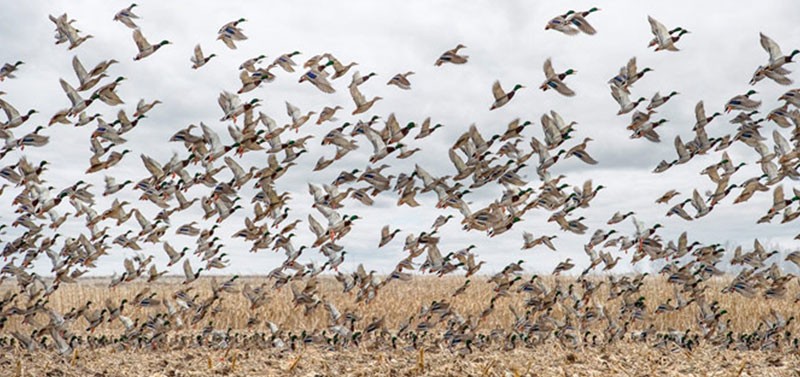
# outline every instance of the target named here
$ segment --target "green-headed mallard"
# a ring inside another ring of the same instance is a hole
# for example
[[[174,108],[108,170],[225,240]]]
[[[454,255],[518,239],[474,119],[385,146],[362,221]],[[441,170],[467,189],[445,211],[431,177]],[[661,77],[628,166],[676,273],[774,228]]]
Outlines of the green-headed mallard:
[[[655,51],[665,50],[674,51],[678,51],[678,48],[674,44],[680,37],[689,32],[682,28],[674,38],[664,25],[650,16],[648,16],[648,21],[650,24],[652,33],[655,37],[657,41]]]
[[[495,81],[492,87],[492,92],[495,100],[489,110],[493,110],[501,107],[508,103],[514,96],[517,90],[524,88],[524,86],[519,84],[515,85],[511,91],[507,92],[503,90],[499,81]]]
[[[13,106],[4,100],[0,99],[0,108],[2,108],[5,113],[7,117],[7,123],[0,123],[0,128],[5,129],[15,128],[18,127],[27,121],[34,114],[38,112],[37,110],[33,109],[29,110],[25,115],[21,115]]]
[[[646,106],[647,110],[651,110],[656,108],[664,104],[668,101],[675,95],[680,94],[673,90],[669,95],[665,96],[661,96],[659,92],[655,93],[647,107]]]
[[[235,41],[241,41],[249,39],[244,34],[241,28],[238,27],[239,24],[247,20],[243,18],[233,21],[229,22],[222,26],[219,30],[217,39],[222,41],[225,45],[231,49],[236,49]]]
[[[12,73],[17,70],[20,65],[25,63],[22,61],[18,61],[13,64],[9,63],[5,63],[0,69],[0,82],[4,81],[7,78],[16,78],[16,76]]]
[[[596,34],[596,30],[588,23],[585,18],[592,13],[600,10],[599,8],[593,7],[587,11],[579,12],[575,12],[567,17],[567,22],[572,25],[578,28],[582,32],[589,35],[592,35]]]
[[[131,29],[138,29],[138,25],[135,24],[134,19],[139,19],[139,16],[133,13],[133,8],[138,5],[134,3],[129,6],[121,10],[116,13],[113,19],[114,21],[118,21],[122,23]]]
[[[570,10],[564,14],[555,17],[549,20],[546,26],[545,25],[545,30],[550,30],[550,29],[558,31],[568,35],[575,35],[579,33],[579,30],[573,27],[571,23],[567,18],[571,16],[576,13],[572,10]]]
[[[335,91],[330,82],[327,78],[329,74],[319,67],[314,65],[297,81],[301,83],[305,81],[309,82],[322,92],[327,93],[334,93]],[[328,62],[326,65],[322,66],[322,68],[333,64],[332,62]]]
[[[192,65],[192,69],[198,69],[204,65],[214,57],[217,55],[213,53],[206,57],[203,53],[200,44],[196,44],[193,54],[190,60],[193,64]]]
[[[145,38],[142,33],[138,28],[133,31],[133,38],[137,47],[138,51],[137,55],[135,56],[133,60],[136,61],[143,59],[151,55],[157,51],[157,50],[166,45],[171,44],[171,42],[167,40],[163,40],[155,45],[151,45]]]
[[[293,61],[292,57],[300,54],[300,51],[294,51],[292,52],[283,54],[277,58],[273,61],[272,65],[276,65],[280,67],[287,72],[294,72],[294,68],[292,68],[298,64]]]
[[[634,110],[641,102],[645,101],[645,97],[641,97],[634,102],[630,101],[629,95],[624,89],[620,87],[615,85],[610,86],[612,96],[618,104],[619,104],[620,108],[617,115],[622,115],[630,112]]]
[[[736,110],[749,111],[755,110],[760,107],[761,101],[754,100],[750,98],[750,96],[758,93],[754,90],[749,90],[748,92],[742,95],[735,96],[728,101],[725,107],[726,114],[732,110]]]
[[[553,89],[565,96],[571,97],[575,95],[575,92],[568,88],[563,81],[567,76],[577,73],[572,68],[562,73],[556,74],[552,66],[551,58],[547,58],[543,65],[543,69],[546,79],[540,87],[541,90],[546,91],[549,89]]]

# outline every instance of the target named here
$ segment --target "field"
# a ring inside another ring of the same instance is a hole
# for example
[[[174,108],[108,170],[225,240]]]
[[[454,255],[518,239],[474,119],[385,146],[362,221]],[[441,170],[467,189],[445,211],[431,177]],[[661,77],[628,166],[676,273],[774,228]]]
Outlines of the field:
[[[342,294],[342,285],[331,277],[320,277],[314,294],[321,302],[306,316],[306,305],[294,305],[291,287],[266,290],[267,302],[252,311],[244,294],[224,291],[203,320],[191,326],[191,309],[179,315],[186,325],[165,334],[164,338],[152,343],[113,341],[126,331],[120,321],[102,324],[90,334],[83,331],[88,322],[83,317],[73,321],[71,329],[88,344],[73,347],[77,350],[61,356],[51,351],[25,352],[18,347],[8,347],[9,336],[2,341],[9,351],[0,356],[1,376],[125,376],[282,375],[310,376],[347,375],[447,376],[454,375],[485,376],[643,376],[647,375],[742,376],[797,376],[800,360],[797,348],[790,342],[798,328],[791,319],[774,347],[762,346],[746,350],[736,342],[724,345],[725,334],[698,337],[694,346],[679,340],[665,341],[665,334],[687,332],[688,339],[699,333],[697,304],[678,311],[655,314],[658,305],[676,296],[672,285],[659,278],[645,278],[636,296],[645,297],[644,318],[621,326],[628,328],[619,339],[609,341],[609,323],[604,317],[592,322],[576,321],[572,330],[563,324],[572,335],[521,341],[508,335],[525,333],[514,313],[523,317],[528,299],[536,294],[509,289],[509,296],[496,298],[493,311],[486,313],[496,292],[486,276],[472,276],[471,283],[462,295],[450,297],[464,282],[464,277],[416,277],[409,281],[391,281],[383,287],[370,303],[355,303],[356,293]],[[795,284],[785,299],[745,298],[738,294],[720,292],[730,281],[719,278],[707,282],[706,299],[729,311],[723,317],[733,338],[765,330],[773,310],[787,318],[797,312]],[[66,313],[91,301],[90,310],[102,308],[106,298],[131,301],[146,286],[155,294],[152,299],[177,302],[172,293],[187,288],[176,279],[166,278],[154,284],[133,283],[108,290],[107,281],[99,279],[83,280],[76,284],[64,285],[48,298],[55,311]],[[352,328],[364,334],[355,342],[331,345],[332,321],[324,303],[331,303],[345,318],[349,312],[357,316]],[[468,322],[474,319],[474,333],[478,335],[471,347],[451,342],[446,333],[454,319]],[[610,300],[606,282],[592,296],[587,307],[600,306],[614,319],[626,299],[619,297]],[[146,308],[128,304],[122,315],[143,321],[166,310],[163,303]],[[544,288],[568,290],[575,283],[574,296],[583,294],[573,278],[540,277]],[[196,303],[211,296],[211,279],[204,278],[193,284]],[[265,278],[237,278],[234,289],[241,291],[245,284],[251,287],[273,282]],[[564,307],[559,304],[546,311],[554,324],[565,321]],[[6,323],[6,330],[27,333],[32,327],[15,318]],[[434,301],[450,303],[447,317],[442,319],[430,309]],[[278,326],[284,345],[276,347],[267,320]],[[48,319],[41,312],[32,318],[41,327]],[[543,313],[534,313],[529,322],[542,325]],[[383,322],[371,333],[365,329],[378,320]],[[424,336],[419,324],[425,320],[430,326]],[[0,289],[0,297],[13,286],[7,283]],[[408,324],[408,332],[397,337],[399,329]],[[289,281],[301,291],[306,283]],[[642,331],[655,330],[642,341]],[[595,277],[588,280],[599,282],[608,278]],[[410,333],[420,334],[411,342]],[[197,342],[198,335],[204,338],[202,345]],[[229,277],[216,277],[218,283]]]

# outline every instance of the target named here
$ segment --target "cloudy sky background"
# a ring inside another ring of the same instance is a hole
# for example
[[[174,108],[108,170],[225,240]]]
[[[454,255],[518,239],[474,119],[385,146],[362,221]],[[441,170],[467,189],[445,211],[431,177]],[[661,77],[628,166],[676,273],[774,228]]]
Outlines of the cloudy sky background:
[[[264,101],[260,109],[282,124],[288,123],[284,100],[306,111],[340,104],[339,121],[318,126],[308,122],[300,132],[313,134],[308,153],[277,184],[277,191],[292,191],[290,220],[301,218],[296,246],[310,241],[306,218],[309,213],[321,220],[307,192],[307,183],[330,183],[341,170],[364,169],[372,149],[366,138],[358,137],[359,149],[321,172],[310,173],[319,156],[333,157],[335,147],[318,145],[322,135],[342,122],[395,113],[401,124],[429,117],[446,126],[425,140],[405,140],[423,151],[404,161],[387,157],[388,174],[411,173],[416,162],[435,176],[455,174],[445,150],[474,122],[485,138],[504,131],[508,122],[517,117],[536,123],[525,131],[524,149],[531,135],[542,139],[539,117],[552,109],[578,124],[574,140],[565,144],[566,149],[587,137],[593,138],[588,150],[600,163],[591,167],[574,158],[559,162],[550,172],[567,175],[566,182],[579,187],[587,178],[606,187],[582,214],[591,230],[583,237],[561,232],[545,210],[532,210],[509,233],[490,239],[483,233],[461,231],[459,221],[451,221],[441,232],[443,254],[475,243],[479,260],[487,261],[484,272],[497,271],[510,262],[524,258],[529,272],[551,271],[558,262],[570,256],[581,268],[589,264],[581,245],[617,211],[633,211],[648,225],[658,222],[666,227],[658,233],[667,241],[688,230],[690,241],[752,245],[753,239],[788,249],[797,248],[797,224],[755,224],[771,205],[771,193],[760,193],[745,204],[731,205],[738,189],[706,217],[692,222],[663,217],[670,206],[653,204],[669,188],[682,192],[671,204],[687,198],[695,187],[702,193],[716,186],[698,171],[720,160],[721,153],[710,153],[658,175],[650,173],[660,160],[676,159],[672,138],[692,139],[695,103],[703,99],[708,114],[722,110],[728,99],[752,88],[747,84],[755,68],[769,58],[759,44],[759,31],[779,42],[785,54],[800,46],[800,27],[791,16],[800,13],[800,2],[775,1],[766,6],[737,6],[725,1],[691,2],[615,2],[606,4],[578,1],[566,3],[460,1],[349,2],[347,7],[328,1],[258,4],[243,2],[140,2],[136,9],[143,34],[152,44],[166,38],[173,43],[140,62],[132,61],[137,51],[129,29],[111,18],[129,3],[92,1],[29,1],[5,3],[0,18],[0,63],[25,60],[15,79],[0,83],[4,98],[23,113],[32,107],[42,112],[14,132],[22,136],[70,104],[58,81],[60,77],[77,86],[70,59],[77,54],[88,70],[101,60],[115,58],[121,62],[108,70],[109,77],[126,76],[117,92],[126,102],[122,107],[131,115],[139,98],[163,101],[126,137],[129,142],[116,148],[133,150],[119,165],[86,178],[83,173],[89,165],[89,136],[95,125],[78,128],[58,124],[42,132],[52,139],[45,148],[26,148],[24,153],[33,163],[45,159],[53,164],[44,176],[56,193],[81,178],[94,183],[98,213],[109,207],[111,199],[102,197],[104,175],[136,181],[148,175],[139,157],[141,152],[165,163],[175,152],[187,156],[182,144],[166,142],[175,131],[202,120],[230,142],[216,99],[222,90],[236,91],[240,86],[237,67],[246,59],[265,53],[265,65],[281,54],[298,50],[300,64],[313,55],[329,52],[343,62],[357,61],[359,65],[333,84],[338,92],[326,95],[306,83],[298,85],[299,74],[273,70],[278,79],[242,96],[244,101],[257,96]],[[363,262],[367,268],[387,273],[405,255],[401,247],[406,234],[427,231],[439,213],[460,216],[456,210],[435,210],[435,193],[419,194],[420,208],[396,207],[397,194],[384,192],[371,208],[349,199],[341,212],[363,217],[341,243],[347,249],[346,271]],[[634,55],[640,66],[654,69],[633,86],[633,98],[680,92],[655,115],[670,121],[659,129],[663,142],[658,144],[628,138],[629,115],[619,117],[606,82]],[[233,264],[221,273],[259,274],[268,272],[283,260],[283,255],[267,251],[249,254],[249,245],[229,237],[253,211],[248,205],[223,223],[218,231]],[[585,10],[598,5],[603,9],[588,17],[598,34],[571,36],[543,29],[549,19],[570,9]],[[645,46],[652,37],[646,15],[654,16],[669,28],[680,26],[692,31],[678,42],[679,52],[653,52]],[[77,20],[75,27],[95,36],[73,51],[53,43],[54,26],[46,16],[66,13]],[[579,72],[566,81],[578,94],[571,98],[536,89],[544,79],[541,65],[550,56],[557,72],[572,68]],[[350,117],[353,106],[347,89],[353,70],[379,74],[360,87],[366,97],[383,96],[367,115]],[[748,162],[730,181],[736,184],[761,173],[755,152],[739,143],[727,150],[735,163]],[[220,25],[243,16],[249,20],[241,25],[249,38],[232,51],[215,39]],[[763,115],[780,104],[776,99],[788,89],[766,79],[756,85]],[[492,83],[498,79],[507,90],[517,83],[526,85],[506,107],[490,112]],[[122,260],[134,254],[115,245],[92,274],[105,275],[123,271]],[[558,253],[542,248],[520,251],[523,231],[560,236],[555,241]],[[467,46],[468,65],[433,67],[436,57],[460,42]],[[473,209],[481,208],[499,196],[503,188],[492,183],[468,197]],[[196,43],[219,56],[198,71],[190,70],[192,50]],[[127,187],[118,197],[131,202],[151,218],[159,211],[152,203],[137,201],[138,194]],[[414,70],[410,92],[384,85],[395,73]],[[727,114],[706,127],[712,138],[736,132]],[[386,223],[403,230],[390,245],[377,250],[380,228]],[[173,229],[203,215],[198,204],[172,217]],[[58,231],[67,237],[87,232],[83,218],[70,220]],[[10,224],[16,216],[8,204],[19,189],[7,189],[2,207],[2,221]],[[111,123],[119,110],[98,102],[88,112],[99,112]],[[161,245],[143,244],[145,254],[154,253],[160,270],[166,265]],[[172,229],[164,239],[177,248],[194,243],[194,238],[175,236]],[[264,166],[265,155],[251,152],[240,164]],[[647,270],[645,263],[630,267],[628,254],[615,271]],[[118,229],[108,220],[113,235],[139,227],[134,218]],[[541,185],[533,166],[522,171],[533,188]],[[300,260],[324,263],[324,256],[309,250]],[[614,227],[623,234],[633,234],[634,226],[629,220]],[[208,194],[208,188],[197,185],[186,195],[190,198]],[[13,165],[23,153],[13,151],[1,164]],[[35,269],[41,273],[49,272],[49,260],[40,260]],[[255,192],[250,185],[240,193],[246,204]],[[21,231],[10,228],[2,240],[12,240]],[[768,123],[761,134],[769,137],[776,126]],[[75,212],[65,201],[57,210]],[[783,181],[787,194],[794,182]]]

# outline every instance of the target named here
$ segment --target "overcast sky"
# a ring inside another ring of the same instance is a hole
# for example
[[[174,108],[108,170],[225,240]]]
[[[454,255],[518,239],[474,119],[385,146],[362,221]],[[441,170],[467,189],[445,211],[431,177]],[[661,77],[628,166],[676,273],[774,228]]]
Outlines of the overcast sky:
[[[771,193],[761,194],[744,204],[732,205],[737,189],[709,215],[691,223],[663,216],[670,206],[653,204],[655,199],[671,188],[683,193],[672,204],[698,191],[714,190],[714,184],[698,174],[704,167],[720,160],[720,153],[709,153],[659,175],[650,173],[660,160],[675,160],[673,137],[693,138],[694,104],[703,99],[708,114],[722,110],[729,97],[746,92],[752,72],[769,58],[759,44],[759,31],[771,36],[787,53],[800,46],[799,1],[774,1],[765,6],[732,5],[730,1],[613,2],[449,1],[355,1],[349,2],[309,1],[287,3],[219,2],[141,2],[135,10],[141,30],[152,44],[166,38],[173,43],[140,62],[131,60],[137,53],[130,29],[111,18],[129,3],[104,1],[35,1],[6,2],[0,15],[0,63],[24,60],[16,78],[0,83],[5,99],[22,112],[35,107],[40,113],[14,133],[21,135],[46,122],[57,111],[70,105],[58,82],[61,77],[78,86],[70,61],[76,54],[88,69],[105,58],[120,60],[107,74],[127,77],[117,91],[126,103],[122,107],[131,115],[139,98],[163,101],[126,137],[129,141],[116,149],[128,148],[134,152],[112,169],[85,177],[92,125],[81,128],[58,124],[42,132],[52,139],[45,148],[26,148],[24,153],[30,161],[48,160],[53,164],[44,177],[57,192],[81,178],[94,184],[98,213],[109,207],[110,199],[101,197],[104,175],[137,181],[147,175],[138,154],[143,153],[165,163],[174,152],[187,156],[182,145],[166,141],[177,130],[202,121],[231,143],[216,100],[222,90],[236,91],[240,86],[237,67],[246,59],[265,53],[267,64],[285,52],[300,51],[299,63],[314,55],[329,52],[345,63],[357,61],[356,70],[378,74],[359,88],[369,98],[376,95],[385,98],[360,117],[349,116],[354,106],[347,89],[352,72],[333,83],[338,92],[327,95],[307,84],[296,83],[301,72],[291,74],[275,69],[276,80],[242,96],[264,100],[261,109],[282,124],[289,122],[283,101],[289,101],[304,112],[338,104],[344,106],[337,122],[303,126],[300,132],[318,136],[309,143],[309,151],[277,184],[278,191],[293,191],[291,219],[302,219],[297,246],[310,241],[306,214],[320,218],[307,192],[307,183],[329,183],[341,170],[364,169],[372,148],[364,137],[357,139],[361,148],[321,172],[310,173],[319,156],[333,157],[334,147],[319,145],[320,137],[340,123],[395,113],[401,124],[429,117],[446,126],[423,141],[407,139],[409,145],[423,150],[406,161],[388,158],[389,174],[410,173],[417,162],[435,176],[455,174],[445,150],[474,122],[485,137],[504,132],[507,123],[518,116],[537,125],[524,132],[526,149],[529,136],[543,137],[538,118],[553,109],[578,125],[575,140],[592,137],[588,150],[600,163],[590,167],[575,159],[560,161],[550,172],[567,175],[566,182],[579,186],[588,178],[606,187],[583,213],[591,230],[584,237],[565,233],[546,221],[549,211],[531,210],[512,231],[491,239],[478,232],[463,233],[457,220],[443,227],[440,247],[444,253],[475,244],[479,259],[488,261],[485,272],[497,271],[509,262],[524,259],[529,271],[551,271],[559,261],[571,256],[581,268],[588,263],[582,247],[596,228],[610,229],[605,223],[615,211],[634,211],[647,226],[660,221],[666,240],[688,230],[690,241],[751,245],[756,236],[764,243],[796,249],[797,224],[755,224],[771,205]],[[363,262],[367,268],[387,272],[403,257],[402,244],[405,235],[427,230],[439,214],[458,214],[456,210],[435,210],[435,193],[419,194],[421,208],[395,207],[396,194],[385,191],[371,208],[349,199],[342,212],[363,217],[341,243],[348,252],[345,270]],[[656,114],[670,121],[660,129],[662,144],[628,138],[629,115],[619,117],[606,82],[634,55],[640,66],[654,69],[632,87],[633,98],[680,92]],[[229,237],[253,211],[249,206],[225,221],[219,232],[232,263],[225,273],[263,274],[279,264],[284,255],[265,251],[251,255],[248,245]],[[587,17],[598,34],[569,36],[543,28],[549,19],[570,9],[585,10],[598,5],[603,9]],[[654,52],[646,48],[651,35],[648,14],[671,28],[680,26],[691,31],[678,42],[679,52]],[[46,16],[65,13],[76,20],[75,27],[95,37],[72,51],[54,43],[54,26]],[[557,72],[571,68],[579,72],[566,80],[578,95],[569,98],[536,89],[544,79],[541,66],[549,56]],[[735,163],[749,163],[732,178],[732,184],[761,174],[755,152],[739,143],[727,150]],[[221,24],[243,17],[248,20],[240,25],[249,38],[232,51],[215,38]],[[526,85],[506,107],[490,112],[492,84],[497,79],[509,90],[516,83]],[[756,85],[764,114],[781,104],[776,99],[788,89],[765,79]],[[544,248],[520,251],[523,233],[558,235],[556,253]],[[95,274],[123,272],[122,260],[133,254],[114,245],[112,255],[102,258]],[[462,42],[468,64],[432,66],[438,55]],[[487,185],[468,198],[475,210],[502,194],[499,185]],[[197,71],[190,69],[192,50],[196,43],[219,56]],[[395,73],[415,70],[410,92],[384,85]],[[152,203],[137,201],[138,195],[128,187],[118,197],[131,202],[152,218],[158,211]],[[711,137],[736,132],[727,114],[706,127]],[[376,249],[384,223],[403,229],[394,242],[383,248]],[[172,217],[173,227],[203,216],[198,205]],[[83,218],[69,221],[59,231],[69,237],[86,231]],[[91,107],[111,123],[119,109],[98,102]],[[155,253],[160,269],[166,265],[161,245],[149,246],[144,253]],[[2,206],[2,220],[8,224],[16,217],[8,199]],[[521,171],[534,188],[541,184],[533,167]],[[241,165],[264,165],[264,156],[253,152]],[[171,235],[168,242],[179,248],[195,240]],[[112,235],[139,227],[133,218],[121,228],[112,228]],[[300,260],[324,262],[324,257],[310,250]],[[628,221],[615,227],[622,234],[633,234],[633,225]],[[189,198],[208,194],[206,188],[197,186],[188,192]],[[13,165],[23,153],[14,151],[1,164]],[[242,200],[248,204],[255,190],[242,189]],[[631,271],[626,255],[617,270]],[[776,126],[769,123],[761,134],[768,136]],[[37,270],[49,271],[49,261],[42,261]],[[19,188],[6,190],[5,198],[13,198]],[[19,232],[13,228],[3,238],[10,240]],[[66,202],[57,211],[74,211]],[[782,182],[789,193],[794,182]]]

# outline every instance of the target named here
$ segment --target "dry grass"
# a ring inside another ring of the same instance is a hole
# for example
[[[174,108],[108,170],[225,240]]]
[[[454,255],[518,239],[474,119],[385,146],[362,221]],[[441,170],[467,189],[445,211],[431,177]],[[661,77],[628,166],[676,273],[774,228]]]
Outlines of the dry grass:
[[[190,348],[151,351],[106,347],[93,350],[81,349],[77,359],[63,358],[46,351],[30,355],[17,350],[0,358],[0,376],[77,376],[130,375],[155,376],[236,375],[358,376],[375,375],[402,376],[428,375],[435,376],[467,375],[472,376],[634,376],[657,375],[736,376],[795,376],[800,365],[796,350],[737,352],[704,345],[690,353],[684,350],[669,352],[645,344],[626,341],[607,346],[566,349],[554,341],[542,346],[504,350],[499,346],[458,356],[443,346],[432,345],[426,348],[422,363],[418,351],[399,347],[395,350],[368,343],[334,352],[311,346],[291,351],[249,349],[217,350]],[[334,303],[342,313],[355,312],[362,318],[355,326],[364,328],[374,318],[384,318],[388,329],[393,330],[435,300],[446,300],[464,317],[477,316],[487,307],[494,292],[486,277],[473,277],[466,293],[454,298],[449,297],[465,280],[461,277],[438,278],[420,277],[408,282],[394,281],[382,288],[372,303],[355,303],[353,294],[343,294],[339,283],[328,277],[320,279],[318,295],[325,300]],[[240,294],[224,293],[218,308],[199,324],[198,328],[213,320],[216,329],[231,329],[245,333],[266,332],[264,321],[272,321],[288,332],[320,332],[329,326],[328,314],[321,305],[310,316],[303,316],[304,309],[293,305],[290,287],[269,291],[269,303],[251,312],[248,301]],[[134,297],[139,290],[148,287],[160,298],[171,298],[174,291],[184,288],[177,279],[165,279],[154,284],[132,283],[109,291],[106,280],[90,279],[71,285],[63,285],[50,297],[49,306],[63,313],[90,300],[99,308],[108,296],[117,302]],[[737,294],[719,293],[728,281],[717,279],[708,282],[707,297],[729,311],[730,331],[753,332],[772,308],[787,317],[797,313],[798,306],[790,299],[798,293],[797,284],[792,284],[786,299],[745,298]],[[644,321],[633,324],[628,330],[635,331],[654,325],[659,331],[695,329],[697,310],[694,304],[683,311],[659,315],[652,314],[656,306],[674,295],[672,286],[660,278],[647,278],[640,294],[646,298],[648,316]],[[496,328],[508,329],[514,320],[509,305],[522,314],[526,294],[515,294],[497,301],[496,309],[480,326],[486,333]],[[616,313],[620,305],[620,299],[608,300],[608,289],[603,288],[595,294],[593,302],[604,306],[609,313]],[[140,308],[127,306],[124,314],[134,319],[165,311],[163,307]],[[210,279],[199,279],[193,286],[200,299],[210,296]],[[566,293],[572,278],[545,277],[544,283],[549,289],[559,284]],[[123,332],[122,324],[104,323],[96,333],[113,335]],[[32,328],[14,317],[6,325],[6,330],[30,332]],[[246,282],[253,286],[272,282],[265,278],[250,277],[239,279],[238,289]],[[84,334],[85,321],[80,318],[71,329],[77,334]],[[254,315],[263,321],[259,326],[247,328],[247,322]],[[34,321],[40,326],[47,322],[47,316],[39,313]],[[7,283],[0,287],[0,297],[7,290],[17,288]],[[595,325],[600,333],[606,322],[601,321]],[[797,334],[796,324],[788,329]],[[115,360],[122,360],[118,368]]]

